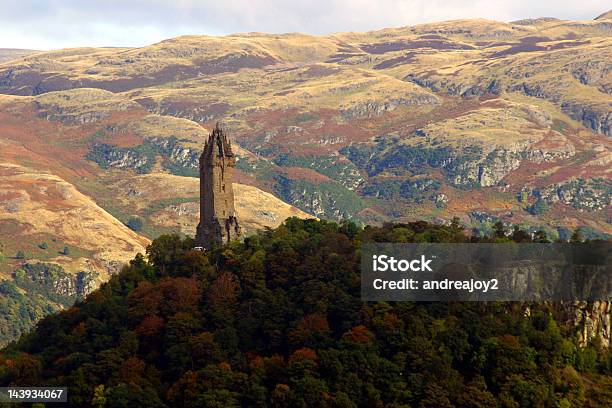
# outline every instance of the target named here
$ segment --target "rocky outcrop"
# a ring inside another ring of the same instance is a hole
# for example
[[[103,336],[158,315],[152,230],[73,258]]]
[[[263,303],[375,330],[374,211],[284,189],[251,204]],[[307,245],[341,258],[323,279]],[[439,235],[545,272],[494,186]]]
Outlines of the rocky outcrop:
[[[600,92],[608,93],[612,93],[612,87],[610,83],[606,83],[605,79],[612,70],[612,64],[605,61],[590,60],[586,61],[575,62],[570,69],[573,77],[584,85],[594,86],[597,87]]]
[[[608,106],[604,104],[598,104],[591,101],[584,101],[565,98],[560,94],[545,83],[538,83],[532,84],[522,83],[509,87],[507,90],[511,92],[516,91],[524,93],[526,95],[548,100],[559,105],[562,111],[572,118],[580,122],[586,127],[596,132],[610,136],[612,127],[612,114]],[[582,80],[590,80],[584,78]]]
[[[356,104],[348,108],[341,110],[342,115],[346,118],[361,118],[376,117],[382,115],[383,113],[393,111],[401,106],[411,106],[434,105],[438,104],[439,102],[438,98],[432,94],[424,93],[418,93],[420,94],[415,94],[408,98],[396,98],[385,101],[368,101]]]
[[[76,299],[81,299],[97,288],[98,284],[97,280],[98,274],[90,271],[82,271],[74,275],[68,273],[59,265],[47,263],[27,263],[14,273],[15,281],[27,290],[31,290],[50,297],[53,300],[60,301],[60,303],[68,303],[72,302]]]
[[[444,92],[450,95],[468,98],[475,97],[481,97],[487,95],[499,95],[505,90],[502,80],[497,78],[486,79],[480,82],[475,83],[469,82],[459,82],[455,79],[441,78],[436,78],[424,76],[420,76],[416,74],[409,74],[404,77],[404,80],[413,83],[437,93]]]
[[[489,153],[484,161],[480,163],[472,163],[466,162],[464,166],[464,170],[461,175],[456,177],[455,184],[460,185],[472,184],[474,183],[484,187],[497,185],[502,179],[512,171],[518,168],[521,162],[521,153],[507,149],[500,148]]]
[[[581,179],[570,180],[562,183],[558,183],[544,188],[532,189],[529,192],[530,195],[543,200],[550,204],[558,202],[568,205],[580,210],[591,211],[598,211],[603,209],[612,205],[612,181],[599,178]]]
[[[484,161],[478,163],[477,172],[475,174],[475,164],[470,165],[468,163],[463,174],[468,175],[467,179],[462,179],[456,180],[456,184],[466,184],[465,181],[470,182],[474,182],[483,187],[498,185],[501,180],[511,172],[519,168],[522,162],[526,160],[538,163],[553,161],[559,159],[571,157],[575,154],[575,149],[573,145],[567,144],[554,149],[538,148],[532,148],[528,143],[522,143],[506,148],[498,148],[489,153]]]
[[[39,95],[34,101],[40,117],[53,121],[60,121],[67,124],[74,125],[80,125],[98,122],[109,117],[113,112],[122,111],[126,111],[132,109],[141,109],[138,104],[127,99],[107,91],[96,89],[76,89],[72,90],[46,93],[43,95]]]
[[[96,256],[96,260],[102,264],[104,269],[105,270],[106,270],[109,275],[110,276],[115,275],[119,273],[125,264],[126,263],[118,260],[113,260],[97,257]]]
[[[574,119],[580,121],[587,127],[597,132],[608,136],[612,136],[612,111],[608,108],[582,103],[571,101],[564,101],[561,105],[562,110]]]
[[[563,308],[566,314],[566,325],[570,328],[576,329],[578,346],[585,347],[597,339],[603,347],[608,348],[612,347],[612,324],[611,320],[612,312],[612,302],[608,301],[595,301],[593,302],[579,301],[563,303]]]
[[[33,282],[46,287],[53,291],[55,294],[67,297],[77,296],[73,278],[60,267],[56,265],[48,264],[27,264],[23,267],[26,272],[28,278]]]
[[[426,145],[411,146],[399,145],[374,156],[364,164],[370,176],[374,176],[387,170],[398,169],[403,169],[416,174],[428,167],[441,169],[448,180],[456,186],[490,186],[496,184],[511,171],[517,168],[520,164],[521,156],[519,152],[503,149],[496,149],[484,157],[482,147],[475,145],[462,149],[452,149],[443,147],[437,148]],[[356,158],[349,148],[347,152],[349,158]]]
[[[161,115],[165,115],[188,119],[199,123],[208,122],[219,118],[227,113],[231,106],[225,102],[199,103],[179,100],[175,101],[164,100],[156,101],[150,98],[142,98],[136,100],[150,112]]]
[[[99,284],[97,280],[98,274],[94,272],[82,271],[77,273],[75,277],[74,276],[76,294],[77,298],[81,299],[85,297],[91,293],[98,288]]]
[[[114,145],[104,144],[94,144],[91,151],[87,154],[86,158],[95,162],[103,168],[117,168],[127,170],[133,170],[140,174],[149,173],[152,169],[158,155],[162,157],[162,165],[174,174],[188,176],[196,176],[197,174],[199,151],[181,145],[175,137],[166,138],[160,137],[153,137],[145,140],[145,142],[141,145],[129,148],[121,148]]]
[[[437,93],[442,92],[452,96],[468,98],[475,97],[482,97],[488,95],[499,95],[505,92],[519,92],[526,95],[550,101],[558,105],[562,111],[588,128],[598,133],[612,136],[612,114],[609,109],[609,105],[591,100],[576,100],[563,94],[563,90],[553,87],[550,83],[536,82],[512,81],[508,79],[488,78],[476,78],[474,82],[467,80],[462,81],[456,78],[420,76],[416,74],[409,74],[403,79]],[[596,87],[600,92],[609,94],[612,90],[611,86],[602,79],[611,69],[609,65],[597,70],[583,64],[573,69],[571,73],[576,79],[585,85]]]
[[[148,139],[148,142],[157,147],[158,152],[167,160],[177,166],[196,169],[198,168],[199,152],[195,149],[188,148],[179,144],[176,138],[173,137],[169,138],[155,137]]]
[[[603,244],[594,246],[590,245],[558,247],[552,252],[538,260],[532,259],[532,255],[528,255],[528,259],[493,272],[500,282],[500,287],[511,288],[509,292],[517,299],[529,299],[549,305],[556,319],[570,332],[574,333],[578,347],[585,347],[595,341],[605,348],[612,347],[612,303],[609,299],[610,293],[610,285],[609,266],[604,259],[609,251],[609,245]],[[572,258],[573,267],[568,268],[566,257]],[[530,313],[530,304],[525,304],[526,316]],[[592,300],[571,300],[572,297],[577,299],[588,298]],[[537,253],[541,252],[538,248]]]
[[[353,144],[340,151],[359,168],[367,173],[371,177],[384,173],[398,175],[404,172],[419,174],[430,169],[440,169],[446,178],[452,185],[463,188],[496,186],[509,174],[518,168],[525,160],[539,163],[572,157],[575,153],[575,146],[556,133],[546,136],[546,145],[535,143],[529,139],[503,145],[487,144],[478,140],[465,139],[452,144],[443,142],[445,135],[436,136],[424,128],[414,131],[407,143],[395,138],[379,137],[376,144]],[[538,120],[546,120],[545,116],[536,118]]]
[[[135,149],[125,148],[120,148],[116,146],[105,144],[94,144],[91,151],[87,154],[86,158],[95,162],[102,168],[110,168],[129,169],[134,170],[139,173],[145,173],[149,171],[153,164],[154,157],[149,156]]]
[[[329,182],[315,183],[305,180],[293,180],[283,175],[277,177],[275,186],[276,192],[284,201],[295,206],[308,213],[317,217],[336,220],[352,219],[364,206],[360,197],[354,192],[349,190],[337,183]]]

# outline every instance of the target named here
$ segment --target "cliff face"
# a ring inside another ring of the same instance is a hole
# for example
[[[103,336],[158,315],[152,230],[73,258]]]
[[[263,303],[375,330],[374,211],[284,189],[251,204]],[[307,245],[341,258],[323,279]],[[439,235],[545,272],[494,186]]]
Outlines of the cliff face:
[[[76,299],[82,299],[95,290],[99,285],[99,274],[89,271],[82,271],[75,274],[71,274],[67,272],[60,266],[55,264],[39,263],[27,263],[14,274],[16,281],[26,287],[32,287],[37,291],[46,294],[52,298],[55,296],[66,299],[68,303]]]
[[[604,348],[612,348],[612,303],[609,299],[610,293],[610,266],[605,259],[611,247],[605,243],[600,241],[580,246],[558,246],[548,255],[535,246],[534,252],[522,252],[532,258],[535,254],[541,255],[538,261],[531,259],[521,261],[516,264],[493,271],[494,276],[499,279],[501,288],[508,288],[510,296],[505,299],[526,299],[550,305],[555,319],[563,324],[568,331],[574,334],[578,346],[585,347],[597,341]],[[530,314],[530,302],[525,302],[526,315]],[[497,255],[503,258],[505,252],[501,248]],[[567,260],[575,265],[568,269]],[[574,298],[591,300],[565,300]],[[523,246],[523,250],[530,251],[529,247]]]
[[[612,347],[612,327],[611,323],[612,309],[612,302],[608,301],[596,301],[592,302],[576,301],[577,302],[565,303],[563,306],[567,314],[566,324],[577,329],[578,345],[585,347],[596,339],[600,342],[603,347],[608,348]]]
[[[557,184],[541,189],[536,189],[531,192],[537,197],[541,198],[552,204],[558,202],[572,206],[577,209],[583,211],[599,211],[612,205],[612,180],[602,179],[603,178],[593,179],[580,179]]]

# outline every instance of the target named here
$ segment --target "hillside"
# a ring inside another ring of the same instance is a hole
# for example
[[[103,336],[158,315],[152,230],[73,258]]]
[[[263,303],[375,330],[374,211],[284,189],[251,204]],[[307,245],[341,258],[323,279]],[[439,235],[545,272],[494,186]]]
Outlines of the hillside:
[[[32,54],[39,51],[24,49],[1,48],[0,49],[0,63],[2,63],[13,60]]]
[[[0,225],[5,254],[13,255],[20,251],[24,252],[27,260],[55,263],[74,273],[85,270],[101,274],[100,279],[107,280],[110,274],[118,272],[122,264],[130,260],[138,253],[143,253],[150,240],[138,235],[101,208],[90,198],[82,194],[70,184],[56,176],[11,164],[0,163]],[[6,260],[0,264],[3,274],[13,272],[23,260]],[[70,257],[60,253],[66,245],[70,248]],[[40,247],[44,242],[48,248]]]
[[[365,222],[424,219],[445,222],[457,215],[478,234],[486,233],[495,221],[537,229],[544,226],[553,238],[581,225],[594,233],[611,234],[610,140],[612,29],[607,13],[591,21],[568,21],[551,18],[528,19],[507,23],[485,20],[460,20],[358,33],[339,33],[328,36],[250,33],[225,36],[183,36],[140,48],[79,48],[38,53],[0,65],[0,91],[5,95],[4,120],[27,122],[34,132],[51,127],[73,133],[75,162],[72,171],[100,173],[89,165],[95,162],[102,170],[128,170],[140,174],[167,173],[183,176],[195,176],[196,152],[203,139],[201,128],[221,121],[241,148],[238,181],[258,187],[316,217],[332,219],[358,219]],[[103,196],[107,183],[84,187],[93,197]]]
[[[149,114],[136,103],[108,92],[93,89],[72,91],[68,94],[49,93],[36,98],[0,97],[0,142],[2,146],[0,157],[10,169],[26,169],[25,173],[6,180],[6,193],[0,199],[1,206],[0,219],[30,226],[26,229],[16,227],[12,232],[14,238],[8,251],[18,242],[38,255],[36,234],[48,236],[77,247],[81,241],[86,258],[55,259],[72,273],[81,270],[86,259],[93,263],[88,267],[104,274],[102,264],[126,261],[143,250],[148,240],[127,229],[123,224],[136,215],[144,220],[143,234],[151,239],[163,232],[181,232],[193,235],[198,216],[198,186],[196,178],[171,175],[163,168],[161,155],[168,151],[178,160],[191,160],[186,164],[194,176],[199,151],[207,134],[206,129],[188,120]],[[237,211],[248,233],[264,226],[275,227],[288,216],[308,216],[272,196],[253,187],[237,185]],[[111,143],[124,149],[111,165],[98,166],[91,150]],[[59,197],[33,193],[27,189],[50,190],[60,176],[63,184]],[[122,253],[109,253],[108,246],[118,250],[123,234],[128,234],[131,240]],[[16,204],[31,200],[31,206],[47,209],[46,216],[31,212],[29,206]],[[130,146],[139,146],[146,141],[151,145],[132,153]],[[128,172],[139,165],[147,167],[146,175],[143,171]],[[64,221],[67,214],[73,214],[76,224]],[[95,207],[99,213],[86,214],[84,208]],[[79,218],[93,226],[89,229],[78,223]],[[120,239],[110,246],[108,237]],[[177,140],[173,134],[181,135],[181,146]],[[104,226],[108,219],[114,227]],[[37,186],[27,177],[36,178]],[[176,148],[171,147],[166,143],[176,143]],[[58,228],[50,227],[57,220]],[[103,261],[94,259],[98,253]],[[81,208],[77,212],[71,205]],[[171,165],[182,165],[173,161]],[[44,219],[49,225],[41,224]]]
[[[30,329],[39,318],[51,312],[68,306],[120,271],[121,267],[138,253],[142,253],[152,237],[173,232],[193,235],[199,216],[199,187],[197,178],[170,174],[163,166],[161,154],[168,151],[165,142],[177,143],[176,160],[188,157],[191,175],[208,130],[189,120],[149,114],[137,104],[108,92],[95,89],[74,91],[70,94],[45,94],[35,99],[0,96],[0,278],[7,287],[0,290],[0,343],[4,344]],[[276,227],[289,216],[310,217],[305,213],[256,187],[237,183],[235,187],[237,212],[246,234],[265,227]],[[118,157],[112,166],[99,166],[89,154],[99,140],[126,148],[127,159]],[[153,139],[148,149],[137,150],[145,159],[136,157],[128,148]],[[142,229],[134,232],[126,226],[135,217],[142,221]],[[148,166],[146,174],[132,169],[136,162]],[[173,134],[182,135],[184,147],[179,147]]]
[[[138,253],[143,253],[150,240],[134,232],[68,183],[56,176],[10,164],[0,163],[0,209],[0,227],[3,233],[4,254],[12,255],[23,250],[28,262],[47,262],[60,265],[67,271],[73,273],[85,270],[98,273],[100,281],[105,281]],[[147,222],[148,228],[172,231],[192,236],[199,221],[199,184],[197,179],[163,174],[150,174],[121,180],[109,187],[109,192],[116,200],[115,205],[135,216],[139,216]],[[259,229],[278,226],[282,221],[291,216],[308,217],[305,213],[254,187],[235,183],[236,212],[247,235]],[[24,260],[11,258],[0,263],[0,272],[9,276]],[[61,253],[66,245],[71,249],[67,257]],[[49,248],[40,248],[44,242]],[[138,197],[138,201],[133,200],[134,195]]]
[[[138,253],[143,253],[150,240],[132,231],[123,223],[99,206],[108,204],[109,208],[118,209],[144,220],[145,232],[153,235],[168,231],[193,235],[199,218],[198,195],[199,187],[197,179],[163,174],[151,174],[122,179],[107,189],[117,202],[109,203],[101,196],[98,204],[64,180],[54,175],[7,163],[0,163],[0,322],[0,344],[5,344],[31,329],[37,320],[52,312],[68,307],[120,271],[122,267]],[[246,234],[252,234],[258,229],[277,226],[289,216],[308,217],[306,214],[255,187],[235,183],[238,216]],[[132,200],[136,194],[138,201]]]
[[[193,235],[199,220],[199,182],[197,178],[176,176],[168,174],[158,173],[152,174],[138,175],[126,178],[122,177],[108,187],[109,195],[115,199],[115,205],[120,205],[131,214],[140,216],[147,221],[151,227],[164,231],[179,232],[188,236]],[[306,218],[311,216],[287,204],[276,197],[255,187],[242,184],[234,183],[235,203],[236,213],[245,234],[251,234],[266,227],[275,228],[287,218],[294,216]]]
[[[512,406],[517,407],[602,407],[611,405],[611,351],[592,338],[587,347],[578,347],[576,340],[580,327],[565,324],[562,304],[523,304],[512,302],[364,302],[360,301],[359,253],[362,242],[466,242],[470,239],[455,225],[446,228],[422,222],[360,228],[351,223],[337,224],[330,222],[292,218],[275,230],[262,231],[240,243],[206,253],[192,251],[193,239],[182,240],[177,236],[161,236],[147,249],[148,261],[139,256],[123,272],[69,310],[45,318],[34,331],[0,352],[0,386],[57,385],[68,386],[68,407],[126,406],[133,407],[371,407],[398,406],[431,408]],[[523,243],[527,237],[524,232],[515,232],[511,238]],[[485,242],[509,242],[509,238],[497,238]]]
[[[82,285],[82,274],[94,276],[97,285],[151,240],[165,233],[193,234],[197,219],[197,160],[209,130],[219,120],[232,139],[237,155],[236,187],[238,216],[248,234],[264,227],[276,227],[288,216],[354,221],[380,225],[384,222],[426,220],[445,225],[456,215],[474,236],[488,235],[497,221],[533,232],[543,229],[550,239],[567,239],[578,226],[586,236],[612,236],[612,142],[610,130],[612,106],[612,23],[606,14],[589,21],[567,21],[550,18],[527,19],[508,23],[478,19],[452,21],[364,32],[337,33],[329,36],[251,33],[222,36],[182,36],[139,48],[80,48],[28,53],[0,63],[0,161],[3,171],[19,172],[0,182],[7,188],[0,193],[0,242],[5,259],[0,264],[1,276],[12,279],[23,265],[44,264],[34,273],[50,277],[58,264],[71,286],[69,297],[85,295],[95,284]],[[42,305],[26,306],[44,310],[58,281],[45,282]],[[143,223],[136,233],[124,227],[135,218]],[[109,246],[116,232],[120,245]],[[19,306],[25,301],[9,291]],[[51,306],[71,303],[64,298]],[[20,249],[26,259],[14,259]],[[20,288],[28,294],[26,281]]]

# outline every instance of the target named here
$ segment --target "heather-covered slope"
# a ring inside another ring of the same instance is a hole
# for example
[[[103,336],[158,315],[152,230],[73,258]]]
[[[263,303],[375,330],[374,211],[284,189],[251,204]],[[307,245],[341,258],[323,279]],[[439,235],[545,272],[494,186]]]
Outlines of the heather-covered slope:
[[[0,163],[21,167],[38,178],[28,188],[60,179],[85,199],[92,214],[101,214],[100,226],[112,215],[121,231],[131,234],[123,225],[130,223],[142,241],[173,231],[191,235],[197,219],[197,160],[208,130],[219,120],[231,136],[238,158],[236,180],[238,214],[248,233],[265,226],[276,227],[285,217],[293,215],[376,223],[422,219],[448,224],[454,215],[476,235],[490,233],[496,221],[534,231],[543,228],[551,239],[566,239],[579,225],[588,236],[612,234],[612,158],[610,137],[612,30],[608,14],[591,21],[563,21],[546,17],[505,23],[485,20],[462,20],[380,30],[364,33],[339,33],[323,37],[294,34],[274,35],[255,33],[224,36],[186,36],[139,48],[82,48],[33,53],[0,64]],[[94,271],[104,276],[130,253],[110,254],[104,233],[89,236],[90,249],[77,246],[78,227],[50,242],[49,227],[40,222],[30,224],[24,213],[9,211],[17,192],[0,195],[1,220],[0,241],[8,258],[0,263],[0,269],[6,277],[25,262],[52,261],[61,264],[73,280],[78,272]],[[53,201],[53,212],[73,214],[70,199]],[[45,209],[48,204],[37,190],[27,196],[30,203]],[[21,249],[26,259],[13,259]],[[61,255],[65,246],[73,249],[68,255]],[[51,250],[40,248],[44,241]]]
[[[529,19],[507,23],[484,20],[462,20],[358,33],[340,33],[323,37],[294,34],[272,35],[259,33],[239,34],[221,37],[183,36],[140,48],[81,48],[38,53],[0,66],[0,93],[36,96],[12,100],[29,102],[32,115],[60,126],[76,127],[88,135],[82,155],[105,169],[123,169],[145,174],[161,170],[178,175],[194,175],[200,136],[196,123],[209,126],[221,120],[241,147],[239,180],[263,189],[313,215],[333,219],[353,218],[374,222],[417,219],[448,220],[455,215],[481,232],[500,219],[509,224],[548,228],[551,237],[581,225],[591,230],[611,234],[610,134],[612,21],[605,14],[592,21],[567,21],[550,18]]]
[[[164,168],[162,154],[172,154],[172,164],[197,157],[207,133],[201,126],[188,120],[150,114],[136,103],[109,92],[96,89],[79,89],[67,94],[45,94],[36,98],[0,96],[0,278],[4,285],[0,291],[0,343],[6,343],[28,330],[41,317],[50,312],[70,305],[119,271],[124,263],[143,251],[151,239],[165,232],[174,232],[192,235],[199,218],[197,178],[169,174]],[[305,213],[254,186],[236,184],[237,211],[246,234],[265,227],[275,227],[289,216],[309,217]],[[96,153],[109,143],[124,150],[115,155],[111,166],[98,163]],[[179,148],[177,138],[170,138],[169,134],[182,135],[184,146]],[[150,139],[147,145],[132,152],[133,147],[141,144]],[[147,168],[146,174],[138,174],[138,165]],[[189,163],[189,170],[194,173],[193,163]]]
[[[44,235],[84,250],[82,258],[72,256],[54,259],[72,273],[84,268],[107,274],[103,265],[122,263],[142,251],[151,238],[163,232],[180,232],[192,235],[199,216],[197,204],[199,186],[196,178],[169,174],[169,169],[180,168],[191,175],[196,175],[197,157],[208,131],[190,120],[148,114],[139,104],[110,92],[96,89],[79,89],[64,93],[47,93],[36,98],[0,97],[0,158],[7,173],[0,198],[0,221],[22,225],[18,228],[2,228],[1,241],[10,255],[19,250],[24,250],[28,258],[40,256],[35,236]],[[266,226],[275,227],[287,217],[307,215],[256,187],[237,184],[238,213],[247,233]],[[124,226],[133,216],[143,220],[143,228],[135,233]],[[120,245],[124,232],[133,240]],[[61,193],[57,191],[56,183],[61,183]],[[87,209],[96,207],[95,211],[89,214]],[[4,265],[2,270],[10,269],[10,265]],[[46,211],[43,215],[35,211]],[[106,225],[108,220],[114,227]]]

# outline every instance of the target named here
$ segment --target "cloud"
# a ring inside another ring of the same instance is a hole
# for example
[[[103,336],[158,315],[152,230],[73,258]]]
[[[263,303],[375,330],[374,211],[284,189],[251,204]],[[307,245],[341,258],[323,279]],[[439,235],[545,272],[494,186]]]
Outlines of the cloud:
[[[548,16],[572,20],[591,19],[605,11],[610,3],[602,0],[548,0],[544,1],[522,0],[296,0],[122,0],[0,0],[0,47],[47,49],[80,46],[141,46],[167,38],[187,34],[207,34],[216,35],[253,31],[279,33],[288,32],[301,32],[320,34],[343,31],[363,31],[453,19],[481,17],[503,21],[509,21],[522,18]]]

